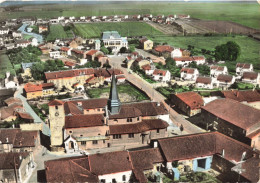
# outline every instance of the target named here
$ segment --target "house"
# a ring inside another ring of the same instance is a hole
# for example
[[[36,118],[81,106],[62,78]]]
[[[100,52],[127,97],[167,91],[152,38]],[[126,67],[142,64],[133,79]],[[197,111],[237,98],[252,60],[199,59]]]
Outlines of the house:
[[[84,50],[72,49],[71,51],[71,55],[79,59],[85,59],[86,57],[86,53],[88,52]]]
[[[23,105],[22,102],[22,100],[18,98],[10,97],[11,98],[6,98],[8,99],[4,100],[4,102],[7,106],[11,106],[12,104],[16,104]]]
[[[153,41],[149,40],[146,38],[139,40],[139,44],[140,48],[141,48],[145,50],[152,50],[153,46]]]
[[[243,80],[241,81],[247,83],[260,84],[260,74],[256,72],[244,72],[241,79]]]
[[[46,25],[39,25],[38,30],[40,34],[44,32],[48,31],[48,26]]]
[[[189,19],[190,17],[190,15],[177,15],[177,18],[182,19]]]
[[[162,57],[167,58],[171,56],[171,52],[175,49],[174,48],[168,45],[159,45],[155,47],[152,51],[153,53],[159,56],[164,56]]]
[[[102,40],[104,44],[104,45],[106,48],[110,47],[114,53],[119,51],[122,47],[126,47],[124,48],[128,49],[128,44],[127,37],[121,37],[117,31],[105,31],[107,32],[103,32],[102,36]]]
[[[99,55],[103,55],[103,52],[96,50],[93,49],[88,51],[87,50],[86,57],[89,61],[94,61],[96,56]]]
[[[210,76],[216,78],[217,78],[217,77],[219,74],[226,75],[228,74],[228,70],[226,66],[218,66],[214,65],[210,67]]]
[[[8,34],[9,32],[9,28],[3,27],[1,27],[0,30],[0,35]]]
[[[22,38],[22,34],[21,31],[13,31],[12,34],[13,37],[16,38]]]
[[[178,108],[187,115],[190,116],[196,115],[197,114],[201,112],[201,108],[204,104],[204,102],[202,98],[198,93],[194,92],[181,92],[183,93],[172,94],[170,95],[170,99],[171,105],[175,106]]]
[[[219,74],[214,82],[214,84],[213,85],[217,87],[226,88],[226,89],[229,88],[233,83],[234,85],[235,79],[235,77],[231,75],[229,75]]]
[[[1,129],[0,130],[0,142],[1,140],[0,149],[0,154],[4,152],[6,153],[11,152],[33,152],[40,144],[40,139],[39,132],[37,131],[22,131],[21,129],[17,128],[3,128]]]
[[[182,53],[184,51],[179,48],[174,48],[174,49],[171,53],[171,58],[178,57],[182,57],[183,56]]]
[[[205,57],[203,56],[193,56],[191,57],[187,56],[183,56],[181,57],[174,57],[173,59],[175,60],[176,64],[176,66],[180,66],[183,67],[187,66],[191,63],[194,62],[198,65],[202,65],[205,64]]]
[[[71,56],[71,52],[72,48],[66,47],[61,47],[60,50],[60,55],[64,57]]]
[[[28,83],[24,85],[24,93],[25,97],[29,100],[30,99],[34,99],[47,96],[53,95],[55,93],[54,88],[54,84],[52,83],[46,83],[38,84]]]
[[[27,40],[17,40],[15,41],[16,47],[20,47],[24,48],[31,44],[31,41]]]
[[[113,73],[109,99],[99,98],[101,99],[92,99],[63,101],[55,100],[50,102],[49,105],[51,133],[51,146],[53,151],[65,151],[67,153],[71,153],[84,151],[88,149],[95,149],[111,147],[121,147],[130,145],[143,146],[148,144],[152,139],[165,137],[168,134],[166,130],[168,126],[169,116],[168,112],[162,103],[150,102],[144,102],[121,104],[117,92],[115,75]]]
[[[237,63],[236,66],[236,74],[242,76],[244,72],[253,72],[253,65],[248,63]]]
[[[196,87],[198,88],[213,89],[213,85],[212,78],[208,77],[204,77],[201,76],[197,77],[196,82]]]
[[[14,88],[14,89],[19,87],[19,83],[17,77],[10,74],[10,72],[6,72],[6,77],[4,81],[5,83],[5,88],[9,89],[10,88]]]
[[[165,70],[155,69],[152,75],[154,80],[157,81],[165,82],[169,82],[171,79],[171,73],[167,70]]]
[[[0,117],[1,121],[4,121],[9,122],[17,119],[17,117],[16,113],[19,112],[24,112],[24,110],[23,105],[18,103],[16,103],[9,105],[10,106],[0,108]]]
[[[57,50],[53,50],[49,52],[49,56],[52,58],[56,59],[61,57],[60,53],[61,52]]]
[[[68,61],[64,61],[64,67],[71,69],[73,69],[76,65],[74,62]]]
[[[59,19],[57,18],[51,18],[49,21],[49,23],[54,24],[58,24],[59,23]]]
[[[211,130],[218,131],[237,140],[256,148],[260,150],[260,144],[259,140],[260,132],[259,134],[260,126],[260,113],[258,109],[253,108],[234,100],[230,99],[218,99],[213,101],[202,107],[201,112],[201,118],[207,127],[207,130]]]
[[[24,72],[20,75],[25,79],[27,78],[25,77],[31,78],[32,76],[31,71],[31,67],[36,63],[32,62],[34,63],[21,63],[22,68],[22,72]]]
[[[36,165],[33,158],[33,154],[28,152],[10,152],[8,153],[0,153],[0,160],[1,158],[0,165],[0,179],[4,182],[24,182],[29,179],[29,178],[32,174],[33,170],[35,169]]]
[[[143,71],[144,69],[145,74],[151,76],[153,73],[155,69],[155,66],[152,64],[147,64],[145,65],[144,65],[141,67]]]
[[[197,77],[199,76],[199,72],[198,69],[194,68],[182,68],[181,71],[181,78],[184,80],[189,80],[196,81]]]

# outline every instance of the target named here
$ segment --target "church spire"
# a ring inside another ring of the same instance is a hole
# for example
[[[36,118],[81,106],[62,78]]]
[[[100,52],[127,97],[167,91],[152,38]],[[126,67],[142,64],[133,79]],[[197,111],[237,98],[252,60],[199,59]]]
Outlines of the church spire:
[[[116,85],[116,79],[113,71],[112,78],[110,92],[110,94],[108,102],[108,108],[111,114],[118,114],[120,109],[120,104],[121,104],[119,99]]]

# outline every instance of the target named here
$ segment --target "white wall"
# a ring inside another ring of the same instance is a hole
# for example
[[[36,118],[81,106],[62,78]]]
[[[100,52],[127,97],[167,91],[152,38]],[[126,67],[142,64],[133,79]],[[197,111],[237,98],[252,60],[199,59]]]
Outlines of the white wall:
[[[106,183],[112,183],[112,179],[116,179],[116,182],[121,182],[119,183],[125,182],[129,182],[130,178],[132,174],[132,170],[123,172],[116,173],[103,175],[99,175],[98,177],[101,182],[101,179],[105,179],[106,181]],[[127,176],[126,177],[126,181],[123,181],[123,175]]]

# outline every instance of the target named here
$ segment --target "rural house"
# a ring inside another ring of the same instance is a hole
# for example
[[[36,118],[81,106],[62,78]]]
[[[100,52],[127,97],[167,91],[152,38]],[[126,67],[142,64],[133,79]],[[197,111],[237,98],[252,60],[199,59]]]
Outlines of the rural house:
[[[197,76],[196,83],[196,87],[199,88],[209,89],[213,89],[213,85],[212,78],[210,77],[205,77],[199,76],[198,78]]]
[[[102,40],[104,44],[104,45],[107,49],[109,47],[113,50],[111,51],[115,53],[119,52],[122,47],[126,47],[124,48],[128,49],[128,44],[127,37],[121,37],[117,31],[106,31],[108,32],[103,32],[102,36]]]
[[[241,81],[247,83],[260,84],[260,74],[256,72],[244,72],[241,79],[243,80]]]
[[[199,72],[198,69],[194,68],[182,68],[180,72],[181,72],[181,76],[180,74],[181,79],[186,80],[196,81],[197,77],[199,76]]]
[[[170,82],[171,78],[171,73],[167,70],[165,70],[155,69],[152,75],[152,76],[155,81],[166,82]]]
[[[153,41],[149,40],[146,38],[139,40],[139,46],[141,49],[148,50],[152,50],[153,46]]]
[[[219,74],[216,79],[214,83],[214,87],[215,86],[219,88],[223,88],[227,89],[228,88],[233,84],[234,84],[235,80],[235,77],[231,75],[229,75]]]
[[[210,67],[210,76],[216,78],[217,78],[218,75],[222,74],[223,75],[227,75],[228,74],[228,70],[226,66],[216,66],[214,65]]]
[[[242,76],[244,72],[252,72],[253,70],[253,65],[248,63],[237,63],[236,66],[236,74]]]

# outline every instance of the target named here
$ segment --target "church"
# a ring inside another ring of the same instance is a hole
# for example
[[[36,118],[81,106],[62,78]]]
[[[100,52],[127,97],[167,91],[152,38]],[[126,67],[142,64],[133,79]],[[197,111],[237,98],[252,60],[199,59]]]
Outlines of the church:
[[[146,146],[152,140],[169,136],[167,130],[169,119],[169,114],[163,103],[151,102],[121,103],[118,95],[115,76],[113,73],[109,98],[77,100],[54,100],[49,103],[49,115],[51,134],[51,147],[52,151],[65,151],[66,153],[83,152],[89,149],[93,149],[115,147],[121,146],[126,148],[129,147],[135,147]]]

